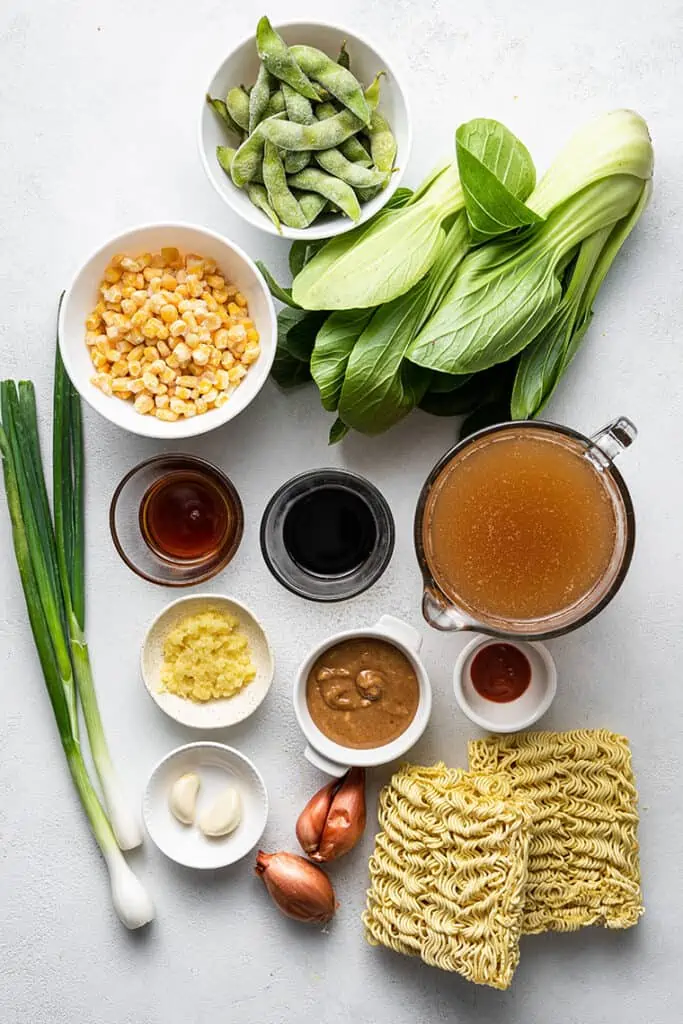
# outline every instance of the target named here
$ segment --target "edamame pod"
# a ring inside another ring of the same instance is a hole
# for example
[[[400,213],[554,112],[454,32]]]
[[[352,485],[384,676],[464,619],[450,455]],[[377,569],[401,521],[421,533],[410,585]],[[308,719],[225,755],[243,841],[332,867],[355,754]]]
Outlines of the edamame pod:
[[[288,85],[283,82],[282,91],[289,120],[301,124],[313,124],[316,119],[311,102],[306,97],[302,96]],[[284,154],[284,163],[286,174],[296,174],[310,164],[311,153],[306,151],[288,152]]]
[[[284,112],[286,108],[285,101],[282,91],[279,88],[270,96],[266,109],[266,117],[278,113]]]
[[[280,221],[275,211],[268,201],[268,195],[264,185],[252,182],[248,182],[245,188],[246,193],[251,202],[267,216],[273,223],[276,227],[279,233],[281,233],[281,228]]]
[[[290,187],[313,192],[318,192],[345,213],[350,219],[357,221],[360,217],[361,212],[359,203],[355,193],[350,186],[336,177],[314,168],[308,168],[287,179]]]
[[[229,90],[226,99],[226,104],[227,110],[233,121],[245,132],[249,132],[249,114],[250,100],[248,95],[242,87],[238,86]]]
[[[288,175],[297,173],[302,170],[310,164],[312,156],[311,152],[306,150],[297,152],[285,152],[283,159],[285,170]]]
[[[265,66],[261,65],[254,85],[249,96],[249,116],[248,129],[250,134],[254,132],[256,128],[266,116],[272,89],[272,79]]]
[[[311,102],[286,83],[283,83],[281,89],[285,105],[288,118],[294,122],[307,125],[315,122],[316,118]]]
[[[347,40],[343,40],[337,59],[337,64],[346,69],[346,70],[350,70],[350,57],[346,48]]]
[[[234,184],[238,187],[243,187],[250,181],[256,180],[257,176],[261,173],[261,165],[263,160],[266,126],[284,117],[284,114],[277,114],[261,122],[256,131],[247,137],[237,151],[232,161],[230,172]]]
[[[323,170],[343,181],[354,188],[371,188],[384,185],[387,175],[376,169],[369,169],[347,159],[340,150],[332,148],[315,154],[315,160]]]
[[[289,49],[291,55],[306,74],[320,84],[345,107],[357,116],[363,124],[369,125],[371,112],[361,85],[352,73],[329,57],[322,51],[310,46],[296,45]]]
[[[346,140],[340,145],[339,149],[345,157],[355,163],[359,163],[368,168],[372,166],[372,160],[368,152],[355,135]],[[326,120],[333,116],[338,112],[331,102],[326,102],[316,105],[315,112],[319,120]]]
[[[303,125],[287,121],[276,121],[272,119],[263,123],[264,136],[279,149],[293,151],[312,150],[316,151],[337,147],[348,138],[355,134],[362,126],[362,122],[349,110],[345,109],[326,120],[309,125]]]
[[[241,137],[241,130],[229,113],[225,102],[219,99],[210,97],[208,93],[206,98],[208,103],[224,124],[228,130],[240,137]]]
[[[263,176],[270,204],[282,222],[288,226],[296,228],[303,228],[307,226],[306,219],[297,199],[290,190],[281,157],[276,146],[266,139],[264,151],[263,166]]]
[[[283,39],[273,28],[268,18],[264,16],[258,22],[256,33],[256,40],[258,55],[266,69],[275,77],[288,84],[303,96],[313,101],[318,100],[319,94],[316,88],[297,63]]]
[[[360,188],[356,190],[356,194],[361,202],[367,202],[373,199],[386,187],[387,181],[385,175],[385,179],[381,184],[367,188]]]
[[[369,132],[371,154],[373,162],[379,171],[390,172],[393,168],[397,150],[397,144],[387,120],[375,109],[372,114]]]
[[[303,213],[306,219],[306,226],[310,226],[325,209],[328,204],[327,200],[323,195],[313,192],[303,192],[301,193],[295,193]]]
[[[217,146],[216,151],[216,156],[220,166],[230,177],[232,162],[237,151],[235,148],[224,146]]]

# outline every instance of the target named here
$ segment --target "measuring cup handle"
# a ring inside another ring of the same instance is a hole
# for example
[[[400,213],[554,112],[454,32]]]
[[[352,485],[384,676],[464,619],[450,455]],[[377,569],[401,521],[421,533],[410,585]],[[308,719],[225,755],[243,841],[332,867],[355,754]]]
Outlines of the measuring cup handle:
[[[348,766],[337,763],[333,761],[321,754],[309,745],[304,748],[304,757],[315,767],[327,774],[338,778],[342,777],[348,770]]]
[[[630,446],[637,437],[637,429],[631,420],[625,417],[619,417],[590,437],[591,445],[586,454],[601,468],[607,468],[620,453]]]
[[[413,627],[401,620],[391,615],[386,614],[382,616],[377,623],[375,628],[396,640],[410,650],[417,654],[421,648],[422,642],[422,638],[418,632]]]

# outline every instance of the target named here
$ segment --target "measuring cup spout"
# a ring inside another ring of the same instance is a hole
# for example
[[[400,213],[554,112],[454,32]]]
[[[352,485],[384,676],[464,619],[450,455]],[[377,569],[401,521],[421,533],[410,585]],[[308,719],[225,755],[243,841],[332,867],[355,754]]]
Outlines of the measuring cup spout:
[[[434,628],[441,631],[460,631],[474,628],[474,624],[465,619],[453,606],[447,604],[428,587],[424,588],[422,603],[422,610],[425,620]]]

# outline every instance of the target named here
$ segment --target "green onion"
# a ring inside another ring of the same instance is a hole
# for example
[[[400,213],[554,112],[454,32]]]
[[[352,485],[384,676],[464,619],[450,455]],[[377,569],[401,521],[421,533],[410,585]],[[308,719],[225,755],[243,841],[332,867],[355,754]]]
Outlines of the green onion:
[[[30,382],[0,382],[0,450],[15,553],[30,622],[48,694],[73,782],[108,868],[114,909],[128,928],[141,927],[155,916],[149,896],[124,859],[119,843],[139,836],[138,826],[120,800],[99,717],[84,634],[83,513],[83,460],[79,402],[59,360],[55,393],[55,436],[60,449],[55,451],[55,472],[61,473],[59,498],[55,489],[55,526],[51,517],[40,452],[34,388]],[[84,713],[92,752],[102,784],[109,816],[105,812],[89,777],[79,739],[76,688]]]

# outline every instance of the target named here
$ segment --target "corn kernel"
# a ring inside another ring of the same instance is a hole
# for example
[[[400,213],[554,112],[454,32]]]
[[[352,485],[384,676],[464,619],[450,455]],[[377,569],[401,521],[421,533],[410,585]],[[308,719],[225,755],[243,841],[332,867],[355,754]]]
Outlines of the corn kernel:
[[[180,255],[179,250],[175,247],[162,247],[160,255],[165,265],[180,264]]]
[[[131,316],[131,322],[132,326],[142,328],[147,323],[148,317],[147,313],[144,309],[139,309]]]
[[[126,359],[117,359],[111,366],[110,373],[115,377],[122,377],[128,374],[128,364]]]
[[[248,343],[258,342],[260,339],[258,331],[252,328],[246,330],[246,339]]]
[[[167,324],[171,324],[176,320],[177,312],[175,305],[168,304],[164,301],[159,311],[162,321]],[[162,300],[165,298],[161,295]]]
[[[125,340],[119,340],[116,344],[116,348],[118,352],[122,355],[128,355],[133,348],[133,345],[129,341]]]
[[[166,341],[169,337],[169,330],[166,324],[160,322],[160,326],[157,329],[157,340]]]
[[[192,331],[190,331],[186,334],[185,339],[186,344],[191,350],[197,348],[200,343],[200,339],[198,334]]]
[[[234,355],[229,351],[223,353],[221,361],[221,366],[226,370],[230,370],[235,363]]]
[[[159,279],[163,276],[163,272],[161,268],[149,266],[145,266],[143,272],[143,276],[146,281],[150,282],[154,279]]]
[[[178,414],[166,408],[158,408],[155,413],[156,417],[160,420],[168,422],[175,422],[178,418]]]
[[[224,290],[216,289],[213,293],[213,298],[218,304],[223,305],[227,302],[228,298],[228,293]]]
[[[158,376],[166,367],[165,361],[161,358],[157,358],[151,362],[151,364],[146,367],[147,371],[155,374]]]
[[[106,327],[106,334],[109,339],[114,340],[119,337],[120,331],[118,327],[114,325]]]
[[[209,405],[206,398],[200,396],[195,403],[195,409],[198,414],[202,414],[208,411]]]
[[[160,379],[162,383],[166,385],[170,384],[174,382],[176,378],[176,373],[174,369],[167,364],[160,374]]]
[[[217,289],[222,290],[225,286],[225,280],[222,276],[218,275],[211,275],[206,277],[206,283],[213,289]]]
[[[211,353],[211,351],[208,346],[204,344],[201,344],[194,350],[192,358],[195,364],[200,366],[204,366],[208,363]],[[188,345],[189,343],[189,337],[188,340]]]
[[[170,408],[172,411],[178,414],[184,414],[186,409],[186,402],[181,398],[177,396],[178,393],[176,388],[176,396],[172,397],[169,402]]]
[[[130,283],[133,283],[137,289],[141,290],[145,288],[145,279],[143,273],[140,272],[134,275],[134,280]]]
[[[132,273],[136,273],[140,271],[141,268],[138,262],[130,257],[126,256],[123,256],[120,262],[120,265],[123,269]]]
[[[176,319],[170,326],[169,330],[172,337],[177,337],[185,333],[187,326],[186,322],[182,319]]]
[[[169,407],[169,397],[166,393],[166,395],[159,395],[154,398],[154,402],[157,409],[165,409]]]
[[[203,325],[204,328],[212,332],[219,330],[222,324],[221,318],[215,313],[208,313],[204,320]]]
[[[137,378],[129,379],[129,389],[132,394],[138,394],[144,390],[144,381],[139,377]]]
[[[101,322],[101,318],[99,314],[95,313],[91,313],[86,319],[85,324],[87,331],[91,332],[95,332],[99,329]]]
[[[108,366],[108,362],[105,356],[100,353],[96,351],[92,351],[92,360],[94,367],[98,370],[102,370]]]
[[[225,391],[220,394],[217,397],[214,404],[215,408],[219,408],[223,406],[229,399],[229,395]]]
[[[184,418],[190,418],[196,416],[197,412],[195,405],[186,402],[186,406],[184,412]]]
[[[219,390],[224,391],[229,387],[230,383],[229,377],[227,373],[224,369],[219,369],[216,373],[216,385]]]
[[[185,375],[181,375],[176,378],[176,386],[192,389],[195,385],[195,379],[193,376]]]
[[[154,278],[149,284],[149,290],[153,295],[161,291],[162,287],[160,278]]]
[[[114,393],[113,397],[123,401],[128,401],[132,396],[132,392],[127,389],[123,390]]]
[[[175,276],[167,272],[162,275],[161,282],[162,280],[162,286],[166,291],[174,292],[177,286],[177,282]]]
[[[203,290],[203,285],[200,279],[194,274],[189,274],[187,280],[187,284],[190,296],[194,298],[199,298],[201,295]]]
[[[218,391],[214,388],[210,389],[204,396],[205,401],[211,406],[215,401],[218,396]]]
[[[227,328],[222,328],[214,333],[213,343],[217,350],[224,350],[228,347],[229,339],[229,334]]]
[[[159,381],[155,374],[148,371],[143,372],[143,379],[145,388],[153,394],[159,393]]]
[[[213,347],[210,348],[211,354],[209,360],[209,365],[214,368],[220,366],[221,363],[222,353],[221,351]]]
[[[246,375],[247,371],[245,367],[241,365],[236,365],[228,371],[231,384],[238,384],[243,378]]]
[[[145,393],[141,393],[135,398],[134,407],[137,412],[141,414],[146,414],[151,412],[155,406],[154,399],[149,395]]]
[[[171,354],[171,350],[168,344],[162,339],[157,339],[157,348],[162,358],[165,359]]]
[[[241,360],[243,365],[251,365],[258,357],[260,353],[260,348],[258,344],[247,345],[247,346]]]
[[[148,300],[148,296],[146,290],[142,289],[135,289],[131,295],[131,299],[135,302],[136,306],[140,307],[144,305]]]
[[[178,298],[179,302],[185,300],[189,299],[189,290],[186,285],[181,283],[177,286],[175,294]],[[178,281],[180,281],[180,277],[178,274]]]
[[[146,346],[143,351],[144,358],[150,361],[156,361],[159,357],[158,349],[154,346]]]
[[[192,390],[189,388],[177,385],[177,382],[174,391],[175,397],[182,400],[185,400],[190,398],[192,394]]]
[[[112,393],[112,379],[110,375],[105,373],[99,373],[91,379],[91,382],[105,394],[110,396]]]
[[[107,283],[114,284],[118,283],[122,277],[122,271],[117,267],[108,266],[104,273],[104,279]]]
[[[137,307],[135,303],[132,298],[124,298],[121,303],[121,307],[124,314],[128,317],[132,317],[136,313]]]
[[[110,266],[119,266],[126,257],[124,253],[120,253],[113,255],[110,261]]]
[[[198,386],[198,395],[206,395],[210,391],[212,386],[210,382],[205,380],[200,380]]]
[[[167,359],[167,366],[172,369],[176,370],[180,367],[180,363],[174,351]]]

